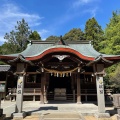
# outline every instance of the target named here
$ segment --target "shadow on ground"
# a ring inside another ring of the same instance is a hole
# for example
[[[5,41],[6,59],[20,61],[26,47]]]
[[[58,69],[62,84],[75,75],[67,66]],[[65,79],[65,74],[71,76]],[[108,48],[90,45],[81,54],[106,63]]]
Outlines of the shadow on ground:
[[[50,110],[58,110],[58,107],[50,106],[46,106],[44,107],[40,107],[40,108],[35,110],[27,111],[27,114],[30,115],[35,112],[39,112],[45,110],[45,111]]]

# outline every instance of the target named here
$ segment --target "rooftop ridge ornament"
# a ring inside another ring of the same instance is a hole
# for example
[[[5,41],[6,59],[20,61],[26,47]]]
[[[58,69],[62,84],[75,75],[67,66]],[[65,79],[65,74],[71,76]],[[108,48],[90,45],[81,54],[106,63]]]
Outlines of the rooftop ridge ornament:
[[[61,35],[59,40],[54,44],[57,45],[67,45],[64,40],[63,41],[62,35]]]

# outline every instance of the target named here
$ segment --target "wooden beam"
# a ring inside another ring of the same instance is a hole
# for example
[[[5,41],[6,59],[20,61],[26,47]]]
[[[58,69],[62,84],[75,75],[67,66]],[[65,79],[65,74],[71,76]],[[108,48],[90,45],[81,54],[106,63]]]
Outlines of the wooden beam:
[[[41,72],[26,72],[26,74],[41,74]]]
[[[49,62],[45,64],[45,65],[49,66],[47,65],[76,65],[76,63],[74,62]]]

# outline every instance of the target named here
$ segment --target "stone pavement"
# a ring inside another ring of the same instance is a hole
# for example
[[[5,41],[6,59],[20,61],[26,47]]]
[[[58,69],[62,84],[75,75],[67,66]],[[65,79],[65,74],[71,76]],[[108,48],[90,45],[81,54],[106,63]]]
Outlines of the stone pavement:
[[[58,102],[53,101],[55,102],[51,102],[48,104],[40,104],[40,102],[38,101],[24,101],[23,106],[23,111],[27,112],[27,118],[26,116],[25,120],[40,120],[40,119],[42,120],[42,117],[44,118],[43,120],[48,120],[48,117],[50,120],[54,119],[53,118],[52,116],[61,117],[62,117],[67,120],[67,118],[69,115],[72,120],[77,120],[79,117],[79,120],[81,119],[81,114],[85,116],[92,116],[90,117],[94,116],[94,113],[97,112],[97,108],[98,108],[96,104],[92,103],[84,103],[80,104],[69,102],[66,103],[65,101],[64,103],[60,102],[56,101]],[[10,117],[10,116],[15,110],[15,106],[16,102],[5,101],[4,103],[2,100],[2,104],[1,106],[3,109],[3,113],[6,114],[6,117]],[[108,106],[107,108],[106,106],[106,110],[112,114],[110,115],[115,115],[116,113],[116,112],[112,106]],[[10,118],[9,118],[5,120],[10,120]],[[87,120],[87,118],[85,119]],[[50,118],[51,116],[51,119]]]

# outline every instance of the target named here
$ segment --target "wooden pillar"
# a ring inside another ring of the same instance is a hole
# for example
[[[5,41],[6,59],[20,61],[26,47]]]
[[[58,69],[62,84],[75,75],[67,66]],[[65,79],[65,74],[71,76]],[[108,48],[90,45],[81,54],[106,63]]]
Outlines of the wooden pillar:
[[[47,92],[46,85],[44,85],[44,103],[47,104],[48,103],[47,96]]]
[[[81,75],[77,74],[77,103],[80,104],[81,104],[81,94],[80,81],[80,76]]]
[[[71,77],[71,86],[73,94],[73,102],[75,102],[75,90],[74,85],[75,79],[74,78],[74,74],[72,72]]]
[[[41,75],[41,90],[40,103],[43,104],[44,104],[44,93],[45,81],[45,76],[43,72]]]
[[[48,75],[50,74],[45,74],[44,85],[44,103],[48,103],[47,98],[47,80],[49,76]]]

